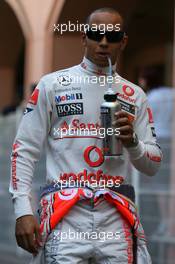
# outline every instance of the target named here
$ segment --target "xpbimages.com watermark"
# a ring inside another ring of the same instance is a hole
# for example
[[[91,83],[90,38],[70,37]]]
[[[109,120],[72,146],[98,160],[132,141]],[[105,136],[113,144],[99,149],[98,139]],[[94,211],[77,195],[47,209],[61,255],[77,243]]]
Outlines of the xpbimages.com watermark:
[[[54,183],[54,187],[63,190],[67,188],[78,188],[76,187],[82,188],[86,188],[86,187],[90,189],[99,189],[104,190],[107,188],[113,188],[111,187],[119,188],[121,185],[122,180],[120,176],[110,176],[102,175],[103,177],[103,179],[96,179],[91,176],[95,176],[90,173],[86,175],[86,171],[82,171],[84,172],[80,173],[74,177],[76,179],[71,179],[73,178],[72,175],[64,175],[64,177],[65,179],[56,180]]]
[[[79,128],[79,129],[72,127],[69,124],[68,128],[54,128],[53,130],[53,134],[54,136],[62,139],[62,138],[67,137],[73,136],[80,137],[92,136],[101,138],[105,138],[107,136],[113,136],[111,135],[119,136],[120,134],[120,128],[114,128],[110,127],[106,129],[101,127],[97,129],[98,128],[94,128],[96,127],[90,129],[88,128]]]
[[[118,75],[117,74],[113,76],[107,75],[107,77],[105,72],[105,76],[102,72],[96,72],[97,75],[83,75],[85,76],[79,75],[72,75],[68,74],[60,75],[61,76],[57,77],[57,81],[58,81],[60,85],[65,86],[70,84],[99,84],[100,86],[104,86],[108,84],[117,84],[121,82],[121,77]]]
[[[85,232],[81,231],[77,232],[71,231],[69,228],[68,232],[56,231],[54,231],[54,235],[53,239],[54,239],[56,243],[56,241],[71,240],[97,240],[100,242],[104,242],[107,240],[119,240],[120,238],[120,232],[114,232],[116,233],[110,232],[105,232],[101,231],[97,232],[96,231],[92,232]]]
[[[110,24],[94,24],[88,25],[90,24],[79,23],[79,21],[76,21],[76,23],[74,23],[69,20],[67,23],[54,24],[53,27],[54,32],[58,32],[61,36],[62,35],[66,32],[87,32],[85,31],[92,29],[90,30],[95,31],[99,30],[101,34],[103,34],[107,31],[111,32],[112,31],[120,31],[120,24],[114,24],[116,25]]]

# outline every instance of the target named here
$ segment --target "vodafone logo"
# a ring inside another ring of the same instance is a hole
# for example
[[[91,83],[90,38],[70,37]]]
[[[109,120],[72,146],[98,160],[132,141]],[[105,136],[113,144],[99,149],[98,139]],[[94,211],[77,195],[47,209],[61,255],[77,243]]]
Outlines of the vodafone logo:
[[[123,94],[117,93],[117,98],[122,99],[128,101],[132,103],[136,103],[136,99],[132,98],[130,98],[130,97]]]
[[[92,167],[98,167],[104,162],[104,158],[102,150],[96,146],[89,146],[84,152],[84,159],[89,166]],[[97,160],[93,161],[92,159],[91,161],[91,154],[94,150],[98,155],[98,156]]]
[[[113,185],[120,185],[124,180],[122,176],[112,175],[104,174],[103,170],[98,170],[94,172],[89,171],[85,169],[83,169],[83,171],[77,173],[77,174],[73,172],[66,173],[66,172],[60,174],[59,180],[58,183],[63,183],[63,186],[65,186],[65,184],[70,187],[71,186],[66,184],[69,183],[71,183],[73,181],[84,182],[88,181],[88,183],[99,183],[103,180],[107,186],[108,181],[112,181]],[[64,191],[64,196],[65,198],[68,197],[74,193],[70,191],[66,193]]]
[[[130,96],[134,95],[135,92],[134,89],[126,85],[125,84],[122,88],[124,93],[128,96]]]

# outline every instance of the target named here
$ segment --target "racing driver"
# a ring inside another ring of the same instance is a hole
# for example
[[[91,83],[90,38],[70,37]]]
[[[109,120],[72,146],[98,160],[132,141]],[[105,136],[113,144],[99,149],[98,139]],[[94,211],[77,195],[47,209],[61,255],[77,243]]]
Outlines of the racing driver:
[[[16,238],[18,245],[33,254],[31,263],[62,264],[80,264],[85,263],[112,264],[117,263],[124,264],[128,263],[151,264],[151,259],[147,249],[144,233],[138,217],[134,202],[134,195],[131,195],[132,186],[128,185],[130,174],[127,167],[130,163],[139,171],[151,176],[157,172],[161,162],[162,156],[160,148],[156,142],[153,124],[152,112],[148,105],[146,96],[141,88],[119,76],[116,70],[118,60],[127,43],[128,38],[124,30],[124,24],[122,16],[112,8],[102,8],[91,13],[87,20],[89,27],[82,34],[82,41],[85,51],[83,61],[78,65],[43,76],[31,96],[25,111],[13,146],[12,157],[12,169],[10,186],[16,217]],[[117,119],[112,125],[120,130],[120,135],[115,135],[121,140],[123,147],[122,155],[115,157],[104,157],[102,146],[102,137],[93,132],[100,129],[100,109],[108,84],[100,85],[100,77],[107,78],[109,71],[108,56],[112,60],[113,79],[112,88],[121,106],[121,110],[115,114]],[[38,160],[43,147],[46,143],[47,166],[46,181],[43,185],[40,203],[40,223],[36,220],[31,204],[31,188],[35,165]],[[87,134],[77,134],[82,128],[87,129]],[[104,189],[99,183],[102,179],[105,183]],[[80,185],[82,179],[90,184]],[[102,33],[102,24],[106,27]],[[74,82],[78,77],[81,82]],[[59,185],[64,181],[65,186]],[[76,181],[76,186],[71,184]],[[119,31],[117,25],[121,25]],[[98,27],[94,30],[94,25]]]

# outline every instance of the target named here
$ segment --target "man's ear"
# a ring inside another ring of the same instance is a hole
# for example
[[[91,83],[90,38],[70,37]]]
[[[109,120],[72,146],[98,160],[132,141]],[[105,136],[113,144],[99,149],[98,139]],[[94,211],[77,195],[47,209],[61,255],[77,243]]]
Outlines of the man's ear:
[[[121,46],[120,47],[122,51],[124,50],[128,42],[128,36],[126,35],[124,35],[123,40],[121,42]]]
[[[81,36],[82,42],[84,47],[88,46],[87,45],[86,33],[83,31],[81,31]]]

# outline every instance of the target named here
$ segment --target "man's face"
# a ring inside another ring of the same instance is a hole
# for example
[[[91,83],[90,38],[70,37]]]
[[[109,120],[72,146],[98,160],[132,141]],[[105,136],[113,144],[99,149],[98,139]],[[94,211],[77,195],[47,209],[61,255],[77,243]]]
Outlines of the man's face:
[[[124,36],[122,40],[120,42],[110,43],[107,39],[105,35],[103,35],[103,38],[99,41],[92,40],[87,37],[85,33],[83,33],[83,44],[85,48],[85,57],[91,61],[95,64],[99,66],[104,67],[108,66],[108,63],[107,56],[110,56],[113,65],[116,61],[120,53],[125,47],[127,43],[127,36]],[[107,25],[112,24],[115,30],[117,24],[121,24],[119,25],[121,32],[123,24],[122,19],[119,15],[106,12],[103,13],[96,13],[91,15],[90,20],[90,27],[93,23],[93,25],[105,25],[106,30],[107,29]]]

